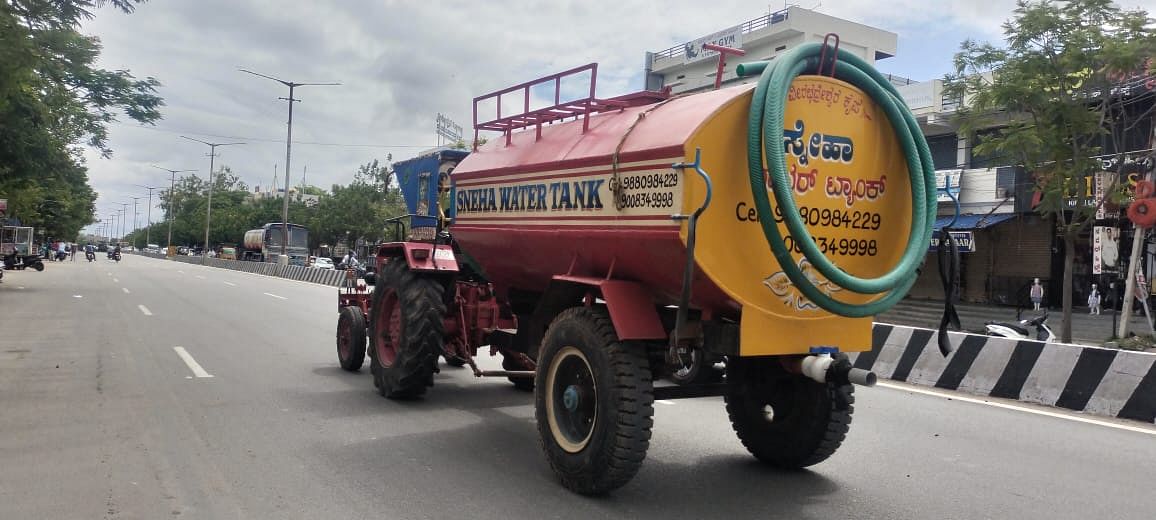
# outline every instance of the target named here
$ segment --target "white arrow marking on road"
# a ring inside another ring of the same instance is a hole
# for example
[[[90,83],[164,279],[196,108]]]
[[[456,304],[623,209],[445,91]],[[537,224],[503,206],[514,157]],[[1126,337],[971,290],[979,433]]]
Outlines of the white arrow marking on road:
[[[273,297],[278,299],[287,300],[287,298],[282,296],[280,296],[266,292],[262,294],[264,294],[268,296]]]
[[[230,286],[236,286],[236,284],[235,283],[227,282],[229,281],[224,281],[223,283]]]
[[[150,310],[148,308],[143,305],[138,305],[138,307],[143,314],[147,316],[151,316],[152,314]]]
[[[210,374],[198,363],[193,358],[182,346],[175,346],[174,349],[178,356],[181,358],[194,374],[198,378],[211,378],[215,376]]]
[[[130,290],[126,288],[122,288],[123,292],[126,294],[130,294]]]

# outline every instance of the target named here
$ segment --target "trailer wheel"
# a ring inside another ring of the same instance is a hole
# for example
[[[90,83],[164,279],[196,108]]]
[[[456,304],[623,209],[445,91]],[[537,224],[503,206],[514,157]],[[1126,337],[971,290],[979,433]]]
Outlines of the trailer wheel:
[[[365,318],[360,308],[355,306],[345,306],[340,310],[336,338],[338,357],[341,368],[347,371],[357,371],[363,366],[366,349],[366,327]]]
[[[403,262],[391,262],[386,266],[383,278],[375,288],[370,323],[372,370],[375,385],[383,396],[391,398],[413,398],[424,394],[428,386],[432,386],[433,375],[437,368],[437,360],[442,351],[443,331],[443,319],[446,309],[442,296],[444,289],[438,281],[412,273]]]
[[[552,469],[566,488],[581,494],[602,494],[626,484],[637,472],[646,456],[653,422],[653,391],[649,367],[644,352],[620,344],[606,312],[583,307],[565,310],[554,320],[545,334],[536,372],[535,412],[541,446]]]
[[[853,384],[818,383],[801,375],[787,372],[775,358],[729,358],[727,366],[728,387],[725,397],[726,407],[731,424],[742,444],[761,462],[785,469],[803,468],[824,461],[837,450],[846,436],[854,408]]]
[[[671,371],[670,380],[680,385],[717,383],[722,379],[723,373],[714,367],[714,357],[695,347],[691,352],[691,364],[685,367],[677,366]]]

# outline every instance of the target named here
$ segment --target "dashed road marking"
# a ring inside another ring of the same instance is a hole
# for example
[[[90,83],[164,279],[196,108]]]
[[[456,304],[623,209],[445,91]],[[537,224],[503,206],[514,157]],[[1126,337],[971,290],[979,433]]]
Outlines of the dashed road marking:
[[[83,298],[83,296],[81,295],[73,295],[74,298]]]
[[[126,288],[122,288],[122,291],[126,294],[130,294],[130,290]]]
[[[182,346],[172,347],[177,354],[186,364],[197,378],[211,378],[215,376],[209,374]]]
[[[234,286],[234,288],[237,284],[231,282],[225,281],[223,283],[230,286]]]
[[[287,300],[288,298],[270,293],[266,292],[262,294],[272,297],[283,300]]]
[[[151,316],[153,315],[149,309],[143,305],[138,305],[138,307],[143,314],[147,316]]]
[[[206,277],[202,275],[196,275],[195,277],[202,280],[206,279]]]
[[[653,402],[657,404],[670,405],[674,405],[675,403],[674,401],[668,400],[656,400]]]

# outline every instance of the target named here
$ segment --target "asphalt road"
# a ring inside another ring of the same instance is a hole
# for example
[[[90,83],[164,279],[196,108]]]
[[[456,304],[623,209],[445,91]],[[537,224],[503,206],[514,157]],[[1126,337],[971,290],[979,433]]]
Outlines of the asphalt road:
[[[1156,427],[1119,421],[1093,424],[891,388],[861,389],[850,437],[833,459],[805,471],[783,472],[764,468],[747,455],[731,431],[718,397],[658,403],[650,454],[638,477],[608,498],[574,496],[557,485],[536,444],[530,395],[516,391],[504,380],[476,380],[464,370],[445,368],[425,400],[399,403],[378,397],[367,372],[345,374],[336,365],[334,288],[127,255],[122,262],[48,264],[46,272],[9,272],[0,283],[0,519],[196,518],[225,519],[465,518],[476,519],[547,518],[1080,518],[1151,519],[1156,512]],[[202,372],[181,358],[179,346]]]

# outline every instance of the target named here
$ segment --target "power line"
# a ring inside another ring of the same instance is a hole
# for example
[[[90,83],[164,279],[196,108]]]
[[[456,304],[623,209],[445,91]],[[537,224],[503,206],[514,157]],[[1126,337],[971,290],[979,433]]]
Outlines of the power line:
[[[286,140],[238,136],[234,136],[177,130],[151,126],[137,125],[120,122],[113,122],[114,125],[132,128],[176,134],[186,134],[225,139],[250,141],[283,144]],[[424,145],[391,145],[344,143],[331,143],[300,141],[295,140],[291,142],[296,145],[303,145],[358,148],[418,148],[423,149],[436,147],[432,144]]]

